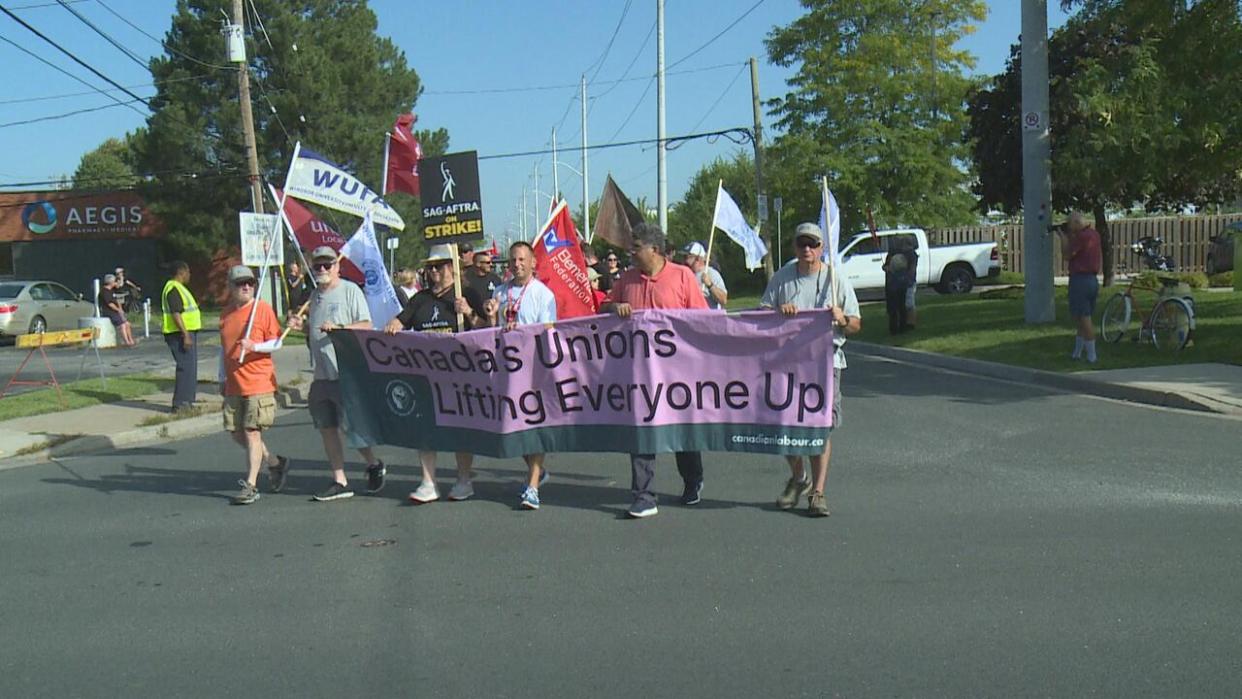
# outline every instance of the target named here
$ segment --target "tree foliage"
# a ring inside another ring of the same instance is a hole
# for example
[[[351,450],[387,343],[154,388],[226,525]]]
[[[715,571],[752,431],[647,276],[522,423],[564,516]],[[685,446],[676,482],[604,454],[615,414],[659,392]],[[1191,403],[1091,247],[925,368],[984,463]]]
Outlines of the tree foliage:
[[[1242,192],[1242,101],[1236,86],[1242,81],[1242,27],[1236,0],[1205,0],[1192,6],[1165,2],[1088,0],[1065,5],[1081,5],[1080,11],[1050,37],[1049,62],[1053,205],[1058,210],[1082,209],[1094,212],[1101,235],[1108,241],[1106,210],[1141,205],[1150,210],[1178,209],[1187,205],[1203,206],[1228,201]],[[997,207],[1014,214],[1022,204],[1021,149],[1021,66],[1019,46],[1014,46],[1005,71],[969,97],[970,135],[979,178],[975,188],[982,208]],[[1112,259],[1105,245],[1105,281],[1112,280]]]
[[[773,143],[770,192],[781,192],[787,207],[805,219],[814,220],[819,208],[818,176],[826,175],[841,207],[843,231],[856,230],[864,224],[866,207],[873,207],[880,224],[954,225],[971,221],[972,200],[969,190],[969,152],[962,138],[966,123],[964,99],[972,83],[965,73],[974,63],[970,55],[954,46],[986,16],[986,4],[979,0],[801,0],[808,12],[788,26],[773,29],[766,41],[770,61],[782,66],[797,66],[788,94],[767,103],[784,133]]]
[[[260,171],[279,187],[296,140],[347,167],[377,191],[380,185],[384,136],[398,113],[413,109],[423,85],[401,51],[388,39],[376,35],[377,19],[366,3],[358,0],[255,0],[254,6],[267,32],[256,30],[246,39]],[[172,253],[195,258],[236,243],[236,211],[250,208],[235,66],[225,65],[219,29],[222,10],[232,7],[224,0],[180,0],[165,39],[166,54],[152,59],[150,68],[159,90],[151,102],[154,112],[134,139],[138,170],[154,175],[143,187],[157,214],[167,223]],[[407,221],[407,230],[416,230],[419,222],[417,202],[397,195],[392,202]],[[426,155],[437,154],[448,147],[447,131],[421,132]],[[347,220],[336,222],[348,234],[354,224]]]
[[[95,149],[83,155],[72,178],[72,189],[92,189],[133,188],[137,181],[132,164],[133,157],[128,137],[124,141],[117,138],[108,138]]]

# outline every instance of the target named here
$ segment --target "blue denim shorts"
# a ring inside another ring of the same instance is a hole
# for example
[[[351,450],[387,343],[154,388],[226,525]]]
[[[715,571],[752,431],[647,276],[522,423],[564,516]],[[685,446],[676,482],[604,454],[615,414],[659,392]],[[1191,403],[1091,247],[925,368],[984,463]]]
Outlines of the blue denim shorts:
[[[1074,317],[1093,317],[1099,290],[1099,284],[1097,276],[1093,273],[1070,274],[1068,295],[1070,315]]]

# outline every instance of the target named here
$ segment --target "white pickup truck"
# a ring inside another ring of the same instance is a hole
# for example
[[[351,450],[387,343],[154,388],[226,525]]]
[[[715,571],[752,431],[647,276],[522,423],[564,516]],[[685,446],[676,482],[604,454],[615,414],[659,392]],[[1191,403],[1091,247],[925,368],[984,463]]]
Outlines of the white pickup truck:
[[[864,231],[840,243],[843,273],[857,291],[877,289],[882,290],[885,285],[885,273],[882,267],[890,245],[900,239],[914,240],[918,258],[916,279],[919,285],[931,285],[944,294],[958,294],[970,292],[976,280],[999,274],[1000,262],[995,242],[929,246],[925,231],[916,227],[877,231],[875,239],[870,232]]]

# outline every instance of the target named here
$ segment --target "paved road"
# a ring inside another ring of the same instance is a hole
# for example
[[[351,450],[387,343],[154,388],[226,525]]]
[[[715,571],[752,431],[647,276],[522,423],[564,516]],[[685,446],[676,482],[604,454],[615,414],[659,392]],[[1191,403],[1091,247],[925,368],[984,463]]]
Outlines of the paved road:
[[[46,353],[58,380],[64,382],[76,380],[79,376],[85,379],[99,376],[100,360],[107,376],[133,374],[146,374],[171,371],[175,364],[161,335],[153,335],[147,339],[140,339],[139,345],[133,349],[121,348],[101,349],[97,360],[93,350],[86,348],[85,364],[82,359],[84,350],[81,346],[46,348]],[[0,348],[0,389],[6,384],[29,354],[29,349],[19,349],[11,345]],[[47,380],[50,375],[37,351],[22,369],[20,379],[33,381]],[[219,335],[214,331],[200,333],[201,349],[205,352],[217,352]],[[15,394],[36,389],[41,386],[15,386],[11,392]],[[200,353],[200,359],[209,355]]]
[[[621,455],[556,455],[539,513],[514,511],[519,462],[483,459],[476,501],[409,507],[401,499],[415,485],[410,451],[386,450],[396,474],[382,497],[313,505],[306,496],[326,478],[322,456],[305,415],[288,416],[270,434],[277,450],[299,459],[288,492],[244,509],[227,506],[241,456],[220,436],[0,472],[0,696],[796,696],[991,695],[1230,696],[1242,681],[1242,558],[1238,554],[1242,493],[1235,420],[1155,410],[854,357],[846,374],[846,423],[837,435],[828,520],[812,520],[771,508],[786,473],[777,457],[710,456],[705,503],[691,510],[666,502],[654,520],[625,521],[627,462]],[[671,459],[663,458],[659,486],[666,494],[679,490]]]

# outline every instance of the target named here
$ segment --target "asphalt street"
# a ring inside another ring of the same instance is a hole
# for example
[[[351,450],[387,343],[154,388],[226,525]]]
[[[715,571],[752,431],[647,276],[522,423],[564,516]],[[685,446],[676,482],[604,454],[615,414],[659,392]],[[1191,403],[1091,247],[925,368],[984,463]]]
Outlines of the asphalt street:
[[[157,333],[146,339],[141,338],[141,329],[138,330],[139,345],[133,348],[109,348],[99,350],[98,359],[93,348],[80,346],[44,348],[57,380],[63,382],[99,377],[101,363],[105,375],[149,374],[172,369],[174,365],[172,357],[161,336]],[[51,376],[38,351],[30,357],[25,366],[21,366],[30,353],[30,349],[19,349],[12,345],[0,347],[0,389],[21,367],[20,380],[47,381]],[[218,347],[218,333],[211,331],[199,333],[201,346],[215,353]],[[11,393],[17,394],[43,387],[21,385],[12,387]]]
[[[480,459],[475,500],[413,507],[404,498],[416,484],[413,452],[383,448],[391,479],[382,495],[321,505],[307,500],[328,478],[321,447],[305,413],[286,416],[269,435],[275,450],[296,459],[288,490],[243,508],[226,504],[241,469],[241,452],[221,435],[0,472],[0,696],[565,696],[1233,696],[1242,682],[1242,486],[1236,420],[1134,406],[853,356],[844,379],[844,424],[835,435],[827,520],[778,511],[772,504],[788,472],[778,456],[708,455],[705,502],[691,509],[674,503],[681,486],[670,456],[660,458],[661,514],[649,520],[627,521],[629,463],[623,455],[552,454],[540,512],[516,510],[521,461]],[[442,485],[448,486],[451,455],[441,455]]]

